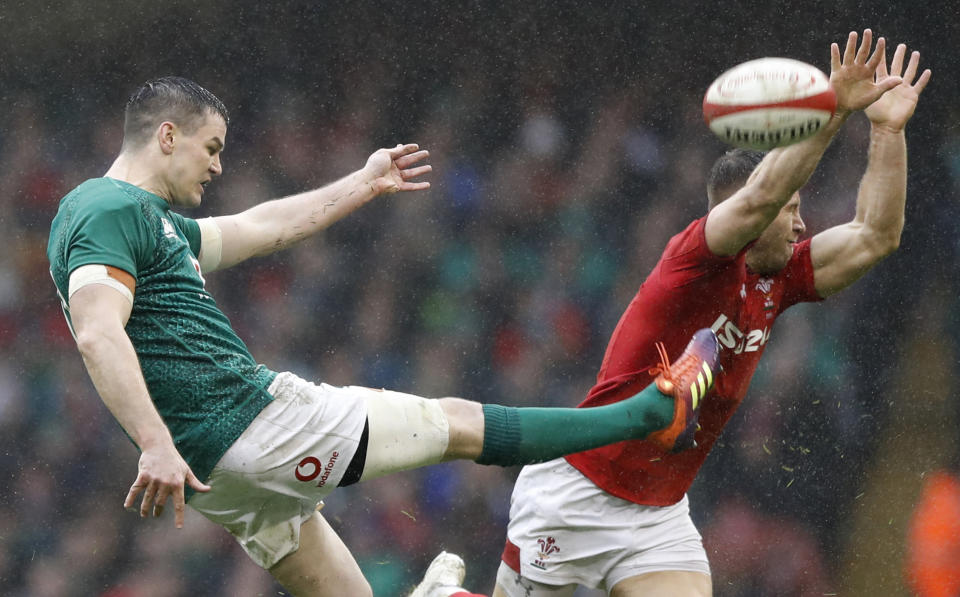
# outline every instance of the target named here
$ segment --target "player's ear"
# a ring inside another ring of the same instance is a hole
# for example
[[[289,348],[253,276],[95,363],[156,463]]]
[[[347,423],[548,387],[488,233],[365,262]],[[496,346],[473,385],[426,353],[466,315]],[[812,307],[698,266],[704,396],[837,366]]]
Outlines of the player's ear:
[[[164,121],[157,129],[156,134],[157,139],[160,149],[166,156],[173,152],[177,134],[177,126],[168,121]]]

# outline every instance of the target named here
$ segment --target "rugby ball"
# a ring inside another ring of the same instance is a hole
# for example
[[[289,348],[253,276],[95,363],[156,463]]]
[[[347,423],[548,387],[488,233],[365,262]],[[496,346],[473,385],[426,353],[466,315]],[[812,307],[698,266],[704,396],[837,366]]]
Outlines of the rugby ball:
[[[766,57],[742,63],[721,74],[709,87],[703,99],[703,116],[710,129],[723,141],[734,146],[766,150],[793,144],[814,135],[828,123],[836,108],[836,95],[826,75],[814,66],[789,58]]]

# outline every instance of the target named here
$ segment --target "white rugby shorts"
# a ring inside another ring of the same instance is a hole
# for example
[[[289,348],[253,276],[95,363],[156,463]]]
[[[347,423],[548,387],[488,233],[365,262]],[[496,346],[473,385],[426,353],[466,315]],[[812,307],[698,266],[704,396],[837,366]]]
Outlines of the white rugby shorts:
[[[519,566],[521,579],[504,564],[498,573],[498,583],[512,597],[511,590],[519,591],[518,595],[531,595],[520,583],[526,579],[561,591],[534,590],[533,595],[564,595],[561,587],[578,585],[607,591],[626,578],[657,571],[689,571],[710,574],[709,565],[700,535],[690,518],[687,496],[676,504],[664,507],[638,505],[606,493],[561,458],[541,464],[524,467],[516,482],[512,496],[504,562]]]
[[[338,387],[308,382],[291,373],[280,373],[267,390],[274,398],[252,422],[216,465],[207,481],[212,491],[194,494],[189,501],[190,506],[229,531],[257,564],[267,569],[298,548],[301,525],[312,516],[323,498],[336,488],[357,449],[367,416],[366,394],[380,391],[362,387]]]

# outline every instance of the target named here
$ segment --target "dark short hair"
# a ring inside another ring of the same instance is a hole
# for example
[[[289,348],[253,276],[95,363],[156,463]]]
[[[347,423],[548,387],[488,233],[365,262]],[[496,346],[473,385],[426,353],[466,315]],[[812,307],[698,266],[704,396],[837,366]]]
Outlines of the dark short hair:
[[[189,133],[197,128],[210,111],[222,117],[225,123],[229,123],[229,115],[223,102],[213,94],[198,84],[185,78],[173,76],[168,76],[147,81],[132,93],[126,104],[123,148],[139,145],[150,135],[162,121],[171,121]]]
[[[715,161],[709,173],[707,181],[708,209],[712,209],[743,186],[753,171],[762,160],[766,153],[760,151],[740,148],[736,148],[726,152]]]

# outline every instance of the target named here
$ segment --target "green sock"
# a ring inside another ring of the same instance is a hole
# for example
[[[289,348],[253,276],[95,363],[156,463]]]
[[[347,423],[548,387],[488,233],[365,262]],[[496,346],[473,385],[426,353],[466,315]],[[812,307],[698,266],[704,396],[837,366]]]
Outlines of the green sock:
[[[657,390],[652,383],[635,396],[609,405],[586,408],[515,408],[492,404],[483,405],[485,424],[483,449],[476,463],[508,466],[545,462],[562,456],[630,439],[642,439],[653,432],[667,427],[673,419],[674,401]]]

